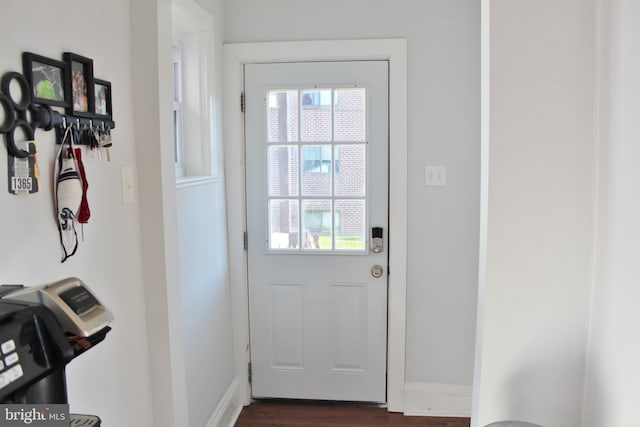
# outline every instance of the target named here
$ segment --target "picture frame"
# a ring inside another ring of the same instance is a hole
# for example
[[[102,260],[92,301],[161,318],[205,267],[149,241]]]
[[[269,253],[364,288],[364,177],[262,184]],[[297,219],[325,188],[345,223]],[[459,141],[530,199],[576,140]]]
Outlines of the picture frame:
[[[69,73],[69,77],[67,85],[67,90],[69,94],[69,103],[67,107],[68,114],[81,117],[94,117],[94,89],[93,66],[93,60],[89,58],[70,52],[65,52],[63,56],[64,60],[68,67]]]
[[[32,94],[32,103],[47,105],[59,106],[67,108],[70,104],[70,95],[67,88],[69,77],[69,71],[68,64],[62,61],[49,58],[29,52],[24,52],[22,56],[23,64],[23,72],[29,83]]]
[[[103,119],[112,120],[113,116],[112,109],[112,100],[111,83],[108,81],[100,79],[94,79],[94,104],[93,108],[95,117]]]

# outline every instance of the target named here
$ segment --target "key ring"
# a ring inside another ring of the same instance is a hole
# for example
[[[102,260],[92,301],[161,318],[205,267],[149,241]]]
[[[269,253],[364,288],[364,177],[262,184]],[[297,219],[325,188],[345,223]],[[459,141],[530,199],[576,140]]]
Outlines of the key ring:
[[[29,152],[17,148],[14,137],[15,131],[18,128],[22,128],[26,135],[28,141],[32,141],[34,138],[34,131],[27,121],[22,119],[16,119],[13,126],[6,134],[7,149],[9,154],[14,157],[21,158],[26,158],[30,156]]]

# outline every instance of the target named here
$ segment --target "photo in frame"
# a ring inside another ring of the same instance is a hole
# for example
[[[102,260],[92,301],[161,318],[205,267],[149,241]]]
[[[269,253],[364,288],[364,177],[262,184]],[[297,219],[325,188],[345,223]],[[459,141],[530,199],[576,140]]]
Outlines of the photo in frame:
[[[70,94],[67,88],[69,76],[69,69],[67,63],[49,58],[29,52],[24,52],[22,56],[23,64],[23,72],[29,83],[32,91],[32,103],[66,107],[70,107]]]
[[[91,117],[95,114],[93,110],[94,102],[93,60],[70,52],[65,52],[63,57],[68,66],[69,72],[69,80],[67,84],[67,88],[70,98],[70,103],[67,107],[68,113],[75,116],[86,117]]]
[[[112,120],[112,104],[111,83],[107,81],[99,79],[94,79],[94,98],[95,102],[94,109],[95,117]]]

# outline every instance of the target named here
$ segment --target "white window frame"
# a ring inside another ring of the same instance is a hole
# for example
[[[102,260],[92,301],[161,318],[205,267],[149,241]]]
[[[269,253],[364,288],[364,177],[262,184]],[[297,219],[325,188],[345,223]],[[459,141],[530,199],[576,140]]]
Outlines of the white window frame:
[[[182,47],[179,41],[174,41],[172,48],[173,80],[173,106],[174,128],[174,151],[175,173],[177,178],[183,177],[185,173],[184,162],[183,127],[183,90],[182,69],[183,65],[182,54]]]

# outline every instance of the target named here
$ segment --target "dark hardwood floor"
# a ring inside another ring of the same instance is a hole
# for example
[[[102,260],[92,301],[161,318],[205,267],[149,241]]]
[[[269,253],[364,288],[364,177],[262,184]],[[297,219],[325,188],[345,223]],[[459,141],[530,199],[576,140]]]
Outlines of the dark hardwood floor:
[[[395,413],[389,413],[385,408],[367,407],[353,404],[304,402],[294,401],[259,401],[243,409],[234,427],[333,427],[337,426],[356,427],[469,427],[471,421],[467,418],[419,417],[410,417]]]

